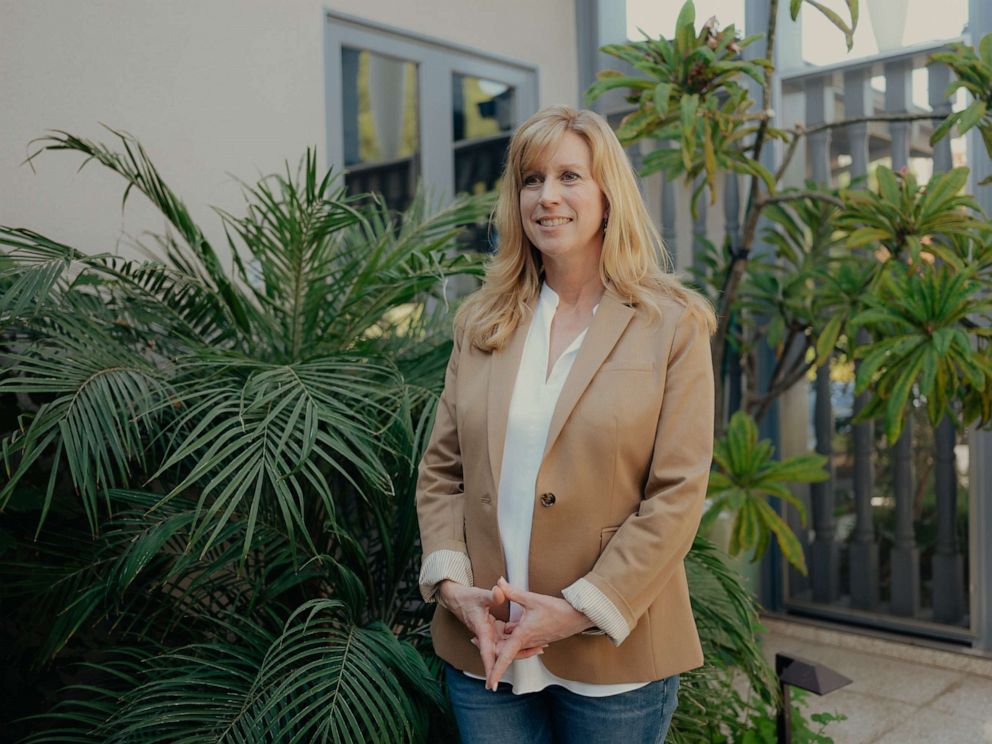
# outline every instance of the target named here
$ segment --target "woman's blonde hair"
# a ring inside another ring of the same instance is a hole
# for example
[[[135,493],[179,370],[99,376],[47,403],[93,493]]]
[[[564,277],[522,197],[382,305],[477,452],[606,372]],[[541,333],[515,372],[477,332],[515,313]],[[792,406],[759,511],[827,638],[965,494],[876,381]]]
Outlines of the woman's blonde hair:
[[[483,351],[501,350],[523,318],[529,302],[538,295],[543,268],[541,255],[524,234],[519,202],[523,174],[569,131],[582,137],[591,150],[592,174],[610,207],[600,264],[601,280],[625,301],[645,307],[653,317],[661,318],[660,296],[666,296],[704,314],[712,334],[716,325],[712,307],[701,295],[684,286],[671,271],[671,260],[643,203],[630,161],[608,123],[596,112],[557,105],[538,111],[518,128],[511,140],[492,221],[498,237],[498,251],[488,264],[483,286],[465,301],[456,316],[456,325],[464,325],[470,342]]]

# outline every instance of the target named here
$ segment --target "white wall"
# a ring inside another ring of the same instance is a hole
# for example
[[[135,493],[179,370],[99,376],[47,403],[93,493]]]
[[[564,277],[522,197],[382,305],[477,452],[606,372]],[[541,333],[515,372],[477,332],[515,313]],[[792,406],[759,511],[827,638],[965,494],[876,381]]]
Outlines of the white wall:
[[[323,155],[326,132],[324,90],[324,11],[328,9],[538,66],[540,103],[578,103],[574,0],[423,0],[415,2],[396,0],[158,0],[0,0],[0,224],[32,229],[90,252],[122,250],[145,230],[161,230],[162,222],[140,196],[132,197],[123,216],[119,207],[123,181],[93,163],[76,175],[81,156],[49,152],[34,162],[34,171],[22,163],[31,149],[29,141],[54,128],[109,143],[112,137],[99,123],[130,132],[140,139],[170,185],[183,198],[216,245],[222,237],[211,204],[240,213],[240,188],[234,177],[253,182],[258,174],[281,169],[284,159],[295,163],[308,145],[316,145]]]

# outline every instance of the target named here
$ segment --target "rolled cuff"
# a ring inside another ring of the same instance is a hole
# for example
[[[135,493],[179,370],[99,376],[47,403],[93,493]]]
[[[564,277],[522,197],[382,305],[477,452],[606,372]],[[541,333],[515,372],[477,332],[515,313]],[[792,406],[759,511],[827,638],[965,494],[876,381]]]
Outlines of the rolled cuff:
[[[474,585],[471,562],[466,554],[459,551],[447,549],[439,549],[424,557],[418,581],[421,594],[425,602],[431,603],[436,601],[437,586],[441,581],[448,580],[470,587]]]
[[[631,631],[621,612],[600,589],[584,578],[579,580],[562,590],[563,597],[577,610],[584,614],[603,632],[610,638],[614,645],[619,646]]]

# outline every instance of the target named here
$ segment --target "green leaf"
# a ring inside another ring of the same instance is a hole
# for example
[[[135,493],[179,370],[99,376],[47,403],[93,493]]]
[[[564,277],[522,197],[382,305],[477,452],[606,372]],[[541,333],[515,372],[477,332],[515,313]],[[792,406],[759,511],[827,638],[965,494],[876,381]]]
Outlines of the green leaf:
[[[686,170],[692,168],[692,160],[695,150],[697,127],[701,124],[697,120],[697,112],[700,98],[696,93],[682,97],[680,101],[681,127],[682,125],[681,143],[683,163]]]
[[[703,122],[702,129],[702,135],[704,158],[704,163],[706,178],[706,182],[709,187],[712,199],[715,201],[716,197],[716,187],[717,165],[712,136],[710,129],[706,122]]]
[[[686,54],[693,48],[696,36],[694,28],[695,16],[695,9],[692,0],[687,0],[683,5],[678,16],[676,23],[675,44],[676,48],[680,54]]]
[[[805,0],[811,5],[821,12],[831,23],[844,33],[846,44],[849,52],[853,46],[853,30],[836,12],[816,0]]]
[[[669,83],[661,82],[654,87],[654,104],[657,111],[662,114],[666,114],[669,110],[670,98],[673,86]]]
[[[832,317],[817,338],[816,345],[817,358],[816,363],[818,367],[827,362],[832,355],[845,319],[843,315],[837,314]]]
[[[982,120],[986,113],[987,105],[984,100],[979,100],[974,102],[964,109],[958,121],[958,129],[959,135],[963,135]]]
[[[901,189],[894,173],[890,168],[879,166],[876,171],[876,176],[878,180],[880,195],[887,201],[892,204],[898,204],[901,199]]]
[[[857,29],[859,18],[859,0],[846,0],[846,2],[851,19],[851,27],[852,32]]]
[[[586,101],[591,102],[605,93],[611,90],[619,88],[638,90],[647,90],[651,89],[652,85],[651,81],[635,76],[630,76],[616,75],[612,74],[603,76],[599,73],[602,77],[591,85],[585,94]]]
[[[893,236],[889,230],[880,228],[868,227],[860,227],[850,233],[845,243],[848,248],[853,249],[880,242],[891,240]]]
[[[955,112],[950,114],[944,119],[940,123],[933,131],[930,138],[930,144],[934,145],[948,135],[952,128],[960,119],[963,112]]]
[[[785,558],[798,570],[805,576],[808,572],[803,549],[798,539],[791,529],[772,508],[772,507],[762,500],[756,500],[755,503],[759,511],[763,523],[766,529],[774,534],[777,542]]]
[[[992,34],[987,34],[980,39],[978,47],[979,53],[985,64],[992,66]]]

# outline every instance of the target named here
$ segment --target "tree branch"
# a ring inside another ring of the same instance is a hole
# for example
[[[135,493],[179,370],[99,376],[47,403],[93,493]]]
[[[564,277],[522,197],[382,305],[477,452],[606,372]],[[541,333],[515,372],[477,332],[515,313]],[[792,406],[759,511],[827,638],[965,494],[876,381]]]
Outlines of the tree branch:
[[[808,135],[831,129],[862,123],[881,122],[900,122],[924,120],[939,120],[947,118],[947,114],[927,113],[914,114],[906,113],[895,113],[893,114],[882,114],[858,117],[820,124],[814,127],[808,128],[798,126],[792,131],[798,136]]]
[[[794,155],[801,137],[823,131],[861,123],[911,121],[924,120],[936,120],[945,118],[946,114],[921,113],[923,114],[883,114],[852,118],[823,124],[807,129],[799,123],[790,131],[792,138],[789,143],[781,164],[775,174],[776,184],[782,179]]]
[[[767,392],[752,399],[754,406],[752,414],[756,421],[761,421],[776,398],[780,396],[804,378],[807,373],[814,366],[815,362],[804,362],[782,378],[776,385],[770,386]]]
[[[715,429],[717,437],[722,435],[726,413],[724,409],[722,368],[731,315],[729,309],[734,299],[744,271],[757,224],[757,215],[762,209],[756,204],[760,190],[760,179],[754,174],[751,179],[746,210],[746,227],[742,234],[740,243],[735,245],[731,236],[732,260],[720,302],[722,311],[718,317],[718,326],[712,345],[714,369],[717,381],[717,394],[715,416]],[[770,0],[765,56],[773,61],[779,0]],[[762,88],[762,113],[771,110],[771,86],[774,71],[770,65],[764,69]],[[763,117],[758,126],[753,147],[753,159],[759,162],[770,119]]]
[[[790,141],[781,163],[774,175],[776,185],[781,181],[785,174],[786,169],[790,164],[800,140],[802,128],[798,126],[793,131],[794,136]]]
[[[765,196],[758,199],[758,207],[762,208],[768,204],[806,199],[813,199],[827,202],[841,208],[845,206],[843,201],[837,197],[826,193],[808,190],[788,192]]]

